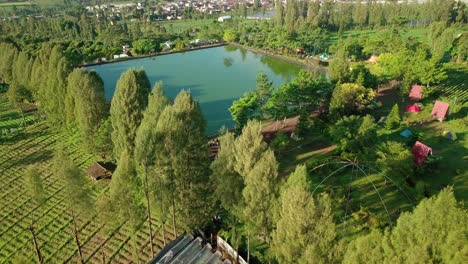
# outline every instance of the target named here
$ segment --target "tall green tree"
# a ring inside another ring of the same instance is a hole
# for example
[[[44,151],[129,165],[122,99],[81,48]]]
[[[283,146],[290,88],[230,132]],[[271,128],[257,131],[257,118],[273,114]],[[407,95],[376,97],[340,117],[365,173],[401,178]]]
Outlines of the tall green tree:
[[[78,219],[83,218],[90,215],[94,208],[87,183],[84,176],[79,169],[68,156],[68,155],[61,145],[59,146],[54,156],[53,169],[54,173],[57,178],[61,178],[64,184],[63,190],[67,207],[71,214],[72,218],[72,231],[80,258],[81,263],[85,263],[82,251],[82,245],[79,238],[78,225]]]
[[[117,168],[113,175],[110,187],[109,199],[110,205],[110,210],[119,222],[128,222],[131,229],[131,237],[133,245],[133,257],[138,263],[138,252],[136,244],[136,233],[141,227],[144,220],[144,208],[141,190],[142,183],[138,177],[134,161],[129,155],[127,150],[124,150],[119,160]]]
[[[346,83],[343,84],[339,84],[334,90],[331,99],[329,107],[331,114],[341,116],[345,115],[358,114],[362,114],[369,108],[370,104],[376,95],[372,89],[368,89],[361,85],[358,84]]]
[[[342,82],[342,83],[347,81],[350,75],[350,69],[349,71],[350,66],[347,54],[344,48],[338,50],[331,62],[330,61],[329,66],[330,76],[331,80],[338,82]]]
[[[33,59],[29,56],[27,52],[23,51],[22,51],[20,52],[19,52],[17,57],[15,61],[14,62],[12,73],[12,80],[16,83],[23,86],[28,90],[31,91],[30,83],[33,63]]]
[[[106,101],[104,94],[104,85],[102,80],[96,72],[89,72],[81,68],[77,68],[68,77],[68,92],[65,107],[67,114],[68,123],[76,122],[80,132],[83,142],[87,149],[96,151],[96,136],[100,125],[107,115]]]
[[[393,129],[397,128],[400,124],[401,119],[400,116],[398,104],[395,104],[392,108],[386,120],[386,128],[389,129]]]
[[[242,192],[245,202],[245,207],[243,211],[243,218],[251,230],[255,230],[254,235],[260,236],[265,242],[269,243],[271,232],[273,229],[273,225],[274,209],[276,205],[276,201],[278,194],[278,189],[277,185],[279,180],[278,175],[278,163],[272,150],[268,149],[263,153],[261,157],[251,170],[244,176],[245,187]]]
[[[15,46],[9,43],[0,42],[0,82],[5,83],[12,83],[13,79],[13,66],[16,59],[18,55],[18,51]]]
[[[275,2],[276,8],[275,19],[276,25],[281,27],[283,25],[284,21],[284,8],[281,0],[276,0]]]
[[[151,253],[153,257],[154,255],[153,237],[151,215],[151,206],[150,197],[152,194],[151,190],[157,189],[161,186],[157,184],[157,179],[149,179],[149,172],[154,165],[156,152],[156,143],[160,138],[155,128],[156,128],[160,116],[165,107],[169,104],[169,101],[163,92],[162,83],[157,83],[148,99],[148,106],[144,113],[143,118],[137,132],[135,142],[135,158],[137,165],[140,178],[140,181],[144,183],[144,187],[146,202],[147,216],[149,229]],[[165,244],[164,221],[161,221],[163,226],[162,231]],[[155,193],[155,195],[161,200],[161,192]],[[158,214],[163,215],[162,210]]]
[[[263,141],[263,137],[261,133],[262,127],[260,122],[256,121],[249,121],[246,126],[242,130],[242,134],[236,139],[234,155],[236,161],[234,167],[235,171],[244,177],[252,170],[255,165],[259,160],[267,149],[268,148],[267,144]]]
[[[219,138],[219,151],[215,159],[210,166],[212,172],[211,177],[211,181],[215,187],[214,195],[221,203],[223,207],[234,215],[240,214],[240,209],[243,205],[243,200],[242,191],[244,187],[244,182],[242,177],[235,169],[235,165],[236,161],[235,156],[235,136],[229,132]]]
[[[122,74],[116,85],[115,93],[112,100],[110,109],[112,125],[113,129],[112,134],[112,138],[114,146],[114,158],[118,159],[123,151],[127,149],[128,155],[133,155],[137,130],[141,122],[143,116],[143,112],[147,105],[148,101],[148,95],[150,92],[150,83],[144,70],[139,70],[131,69]]]
[[[199,105],[188,91],[183,91],[178,94],[174,101],[173,108],[173,113],[179,121],[177,124],[182,125],[176,129],[176,149],[178,154],[172,156],[172,165],[174,169],[174,178],[177,190],[177,212],[180,217],[180,222],[183,228],[187,230],[201,225],[209,221],[209,217],[212,212],[212,206],[209,185],[209,163],[207,141],[205,134],[206,125]]]
[[[63,50],[59,45],[53,47],[49,58],[47,70],[47,80],[44,86],[41,87],[41,104],[47,115],[49,121],[54,125],[59,125],[65,123],[66,120],[65,103],[67,92],[67,77],[71,71],[71,67],[64,55]]]
[[[46,195],[41,179],[40,175],[32,165],[26,168],[25,175],[25,182],[26,188],[33,202],[36,206],[40,207],[45,204],[46,200]],[[34,225],[32,223],[29,228],[32,235],[35,252],[37,257],[38,263],[42,264],[44,261],[38,242],[37,236],[34,229]],[[35,221],[35,219],[32,220]]]
[[[307,174],[305,166],[298,166],[295,172],[289,176],[288,180],[280,198],[280,211],[276,229],[273,234],[272,249],[279,262],[284,263],[327,263],[334,262],[330,251],[334,250],[334,246],[336,235],[336,227],[333,221],[333,216],[331,206],[331,202],[327,195],[322,195],[317,198],[312,197],[307,181]]]

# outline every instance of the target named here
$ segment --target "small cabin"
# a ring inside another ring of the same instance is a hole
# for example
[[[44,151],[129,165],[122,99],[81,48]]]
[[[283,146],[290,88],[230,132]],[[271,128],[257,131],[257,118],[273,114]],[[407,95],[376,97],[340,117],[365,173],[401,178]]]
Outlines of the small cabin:
[[[112,175],[116,168],[116,165],[110,162],[97,162],[90,166],[90,167],[87,171],[87,173],[93,180],[110,179],[112,178]]]

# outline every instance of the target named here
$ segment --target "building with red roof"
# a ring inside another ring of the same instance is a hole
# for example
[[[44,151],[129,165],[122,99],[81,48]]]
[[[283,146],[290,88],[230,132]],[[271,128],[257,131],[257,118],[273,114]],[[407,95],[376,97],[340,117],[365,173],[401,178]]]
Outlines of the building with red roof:
[[[440,121],[444,120],[448,111],[449,105],[450,104],[440,101],[436,100],[433,109],[431,113],[432,116]]]
[[[416,141],[411,151],[413,155],[415,163],[419,166],[423,164],[424,161],[428,155],[432,155],[432,149],[424,144],[418,141]]]
[[[409,96],[410,99],[416,101],[418,101],[422,99],[422,86],[418,85],[412,85],[411,90]]]

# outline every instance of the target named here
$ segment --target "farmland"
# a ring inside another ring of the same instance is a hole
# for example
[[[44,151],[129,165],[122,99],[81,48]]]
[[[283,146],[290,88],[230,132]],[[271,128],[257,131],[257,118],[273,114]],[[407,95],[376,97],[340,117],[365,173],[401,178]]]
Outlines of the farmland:
[[[13,259],[23,259],[27,262],[31,262],[35,258],[29,226],[33,224],[45,262],[75,263],[78,255],[71,231],[71,217],[65,208],[62,179],[52,174],[52,158],[55,146],[59,144],[67,145],[67,151],[77,165],[84,171],[96,160],[95,156],[86,153],[80,149],[77,137],[70,133],[55,131],[49,128],[43,120],[28,125],[25,129],[6,139],[0,146],[0,187],[1,191],[0,208],[0,263],[7,263]],[[87,263],[102,263],[103,258],[108,263],[127,263],[135,259],[132,250],[128,226],[124,224],[117,228],[105,228],[97,219],[97,214],[93,216],[79,219],[79,235],[83,245],[84,257]],[[23,176],[25,170],[28,165],[33,165],[41,176],[47,195],[46,205],[39,208],[35,207],[26,194]],[[21,115],[15,112],[7,102],[4,95],[0,95],[2,128],[14,126],[21,123]],[[150,253],[147,228],[143,227],[138,235],[139,258],[145,262],[150,258]],[[108,182],[93,182],[88,182],[92,189],[92,195],[96,200],[100,194],[108,190]],[[159,248],[164,247],[159,235],[155,235],[155,245]],[[157,224],[153,227],[154,233],[161,234],[160,229]],[[32,121],[35,117],[30,115],[25,118]],[[169,236],[172,240],[175,236],[168,231]],[[14,118],[5,118],[7,115]],[[157,223],[156,218],[153,223]]]

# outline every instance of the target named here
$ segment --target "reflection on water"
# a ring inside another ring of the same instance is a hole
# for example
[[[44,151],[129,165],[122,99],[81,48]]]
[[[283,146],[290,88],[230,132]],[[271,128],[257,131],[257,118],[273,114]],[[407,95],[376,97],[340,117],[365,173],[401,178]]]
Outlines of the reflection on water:
[[[233,65],[234,60],[230,57],[227,57],[223,59],[223,63],[225,67],[229,67]]]
[[[183,89],[188,89],[199,102],[207,122],[207,134],[213,134],[222,126],[230,127],[234,125],[228,109],[232,102],[247,92],[255,88],[256,84],[256,77],[260,72],[264,72],[276,87],[293,79],[302,67],[288,62],[233,46],[220,47],[148,58],[138,59],[94,66],[88,68],[97,72],[104,80],[106,98],[110,100],[113,95],[117,81],[122,73],[130,68],[144,68],[152,85],[159,81],[163,82],[166,95],[173,98]]]

